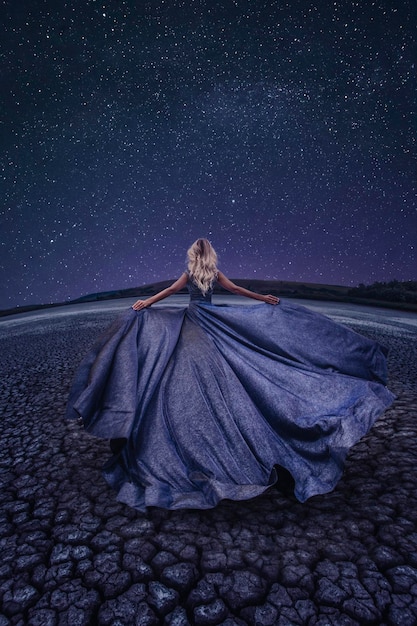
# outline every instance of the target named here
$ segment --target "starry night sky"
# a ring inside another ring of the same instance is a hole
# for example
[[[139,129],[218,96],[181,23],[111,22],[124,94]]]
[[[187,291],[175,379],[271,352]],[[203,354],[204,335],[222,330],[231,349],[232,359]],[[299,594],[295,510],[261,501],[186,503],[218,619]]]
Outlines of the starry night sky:
[[[0,307],[63,301],[89,293],[131,287],[179,276],[184,269],[186,249],[198,236],[209,237],[218,252],[222,271],[231,277],[304,281],[348,285],[393,279],[416,280],[417,217],[415,141],[416,113],[416,0],[301,1],[207,0],[185,1],[11,0],[1,3],[1,112],[2,171]]]

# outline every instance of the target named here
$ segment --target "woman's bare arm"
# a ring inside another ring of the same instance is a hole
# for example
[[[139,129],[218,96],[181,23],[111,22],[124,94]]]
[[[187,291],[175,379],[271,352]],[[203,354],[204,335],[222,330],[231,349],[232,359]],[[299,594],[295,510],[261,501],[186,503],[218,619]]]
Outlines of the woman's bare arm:
[[[131,306],[135,310],[140,310],[146,308],[159,301],[177,292],[185,286],[187,282],[187,274],[184,272],[174,283],[167,288],[163,290],[151,297],[145,300],[138,300]]]
[[[221,272],[219,270],[217,280],[221,286],[235,294],[251,298],[262,301],[266,303],[275,305],[279,303],[280,299],[275,296],[271,295],[265,295],[259,294],[239,286],[234,283],[229,279]]]

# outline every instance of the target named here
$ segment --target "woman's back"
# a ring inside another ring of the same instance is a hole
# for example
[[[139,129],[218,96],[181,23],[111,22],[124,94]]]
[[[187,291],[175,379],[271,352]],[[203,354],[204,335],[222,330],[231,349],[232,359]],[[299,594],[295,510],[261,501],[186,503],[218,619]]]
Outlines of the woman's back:
[[[213,291],[213,287],[210,287],[204,295],[201,289],[200,289],[189,275],[187,272],[188,279],[187,282],[187,287],[190,297],[190,302],[202,302],[211,303],[212,295]]]

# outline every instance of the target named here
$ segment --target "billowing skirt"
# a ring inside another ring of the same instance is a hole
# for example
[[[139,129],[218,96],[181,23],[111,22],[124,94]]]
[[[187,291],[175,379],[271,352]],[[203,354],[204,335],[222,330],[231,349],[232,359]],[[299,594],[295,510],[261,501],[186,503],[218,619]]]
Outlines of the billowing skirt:
[[[284,301],[279,305],[221,306],[196,302],[185,308],[149,308],[137,312],[131,309],[122,314],[92,348],[77,371],[68,402],[67,418],[82,418],[86,430],[95,436],[118,441],[119,450],[104,466],[104,477],[117,492],[119,500],[141,510],[152,505],[169,509],[214,507],[221,499],[244,500],[260,494],[277,481],[276,465],[292,474],[295,496],[301,501],[332,490],[342,474],[344,461],[349,448],[368,432],[376,419],[392,402],[394,397],[386,387],[386,351],[377,343],[304,307]]]

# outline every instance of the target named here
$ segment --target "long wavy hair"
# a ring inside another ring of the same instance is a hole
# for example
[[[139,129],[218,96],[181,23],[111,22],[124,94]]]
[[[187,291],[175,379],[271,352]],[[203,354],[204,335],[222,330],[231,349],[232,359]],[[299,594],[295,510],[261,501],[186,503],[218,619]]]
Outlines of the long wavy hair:
[[[203,237],[195,241],[187,251],[188,263],[188,271],[190,277],[202,292],[204,295],[213,286],[213,282],[217,277],[218,272],[217,265],[217,254],[209,241]]]

